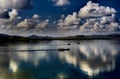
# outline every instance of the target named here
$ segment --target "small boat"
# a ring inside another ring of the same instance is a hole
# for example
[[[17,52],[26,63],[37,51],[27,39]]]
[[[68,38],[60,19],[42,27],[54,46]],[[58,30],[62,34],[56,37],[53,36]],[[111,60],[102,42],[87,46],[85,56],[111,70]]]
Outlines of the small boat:
[[[69,42],[68,45],[71,45]]]
[[[69,48],[63,49],[65,48],[59,48],[58,51],[69,51],[70,49]]]

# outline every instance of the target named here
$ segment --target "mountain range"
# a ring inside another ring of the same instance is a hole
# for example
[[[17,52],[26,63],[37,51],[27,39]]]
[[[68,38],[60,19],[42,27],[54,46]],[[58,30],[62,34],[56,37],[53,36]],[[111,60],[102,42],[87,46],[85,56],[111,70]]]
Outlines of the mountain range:
[[[44,40],[48,41],[49,39],[49,41],[54,40],[114,40],[112,39],[117,40],[119,40],[120,38],[120,34],[116,34],[102,35],[87,35],[89,36],[85,35],[77,35],[73,36],[59,37],[45,36],[39,36],[33,35],[25,37],[21,36],[17,36],[13,35],[15,36],[4,34],[0,34],[0,43],[1,41],[4,42],[9,42],[24,41],[29,41],[27,42],[32,41],[44,41]]]

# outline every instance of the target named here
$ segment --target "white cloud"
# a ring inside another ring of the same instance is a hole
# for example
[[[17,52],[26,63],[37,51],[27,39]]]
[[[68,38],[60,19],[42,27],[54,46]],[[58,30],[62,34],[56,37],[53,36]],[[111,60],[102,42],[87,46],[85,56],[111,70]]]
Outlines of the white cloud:
[[[34,14],[32,18],[35,19],[39,19],[41,17],[37,14]]]
[[[45,20],[40,20],[38,15],[37,14],[33,15],[34,16],[29,19],[28,18],[22,19],[16,16],[16,9],[15,11],[13,10],[10,15],[12,17],[9,19],[4,19],[0,18],[0,33],[8,34],[17,35],[30,35],[35,33],[33,32],[37,33],[41,33],[42,32],[43,34],[43,29],[47,29],[47,27],[49,23],[49,19]]]
[[[96,17],[103,16],[111,14],[116,13],[116,10],[112,8],[103,6],[99,6],[99,4],[97,3],[92,3],[92,1],[89,1],[87,4],[87,5],[80,9],[78,16],[84,18],[92,17]]]
[[[55,6],[60,6],[69,5],[70,4],[69,0],[53,0],[51,1],[55,2]]]
[[[84,24],[80,26],[80,31],[86,31],[91,32],[89,31],[94,32],[92,31],[97,32],[102,32],[111,31],[115,31],[118,27],[119,29],[119,25],[116,21],[115,23],[115,17],[111,15],[109,16],[104,16],[100,18],[91,18],[87,19],[85,23]]]
[[[31,6],[31,0],[0,0],[0,8],[6,9],[11,8],[9,9],[13,8],[16,9],[23,8],[27,8]]]
[[[81,19],[77,17],[77,12],[73,12],[73,14],[71,15],[67,15],[67,17],[63,20],[64,19],[59,20],[58,25],[59,26],[62,28],[67,28],[65,27],[71,28],[68,26],[74,25],[72,26],[77,25],[78,25]],[[74,28],[74,27],[73,26],[73,28]]]
[[[61,30],[65,33],[70,34],[66,32],[69,31],[73,34],[74,31],[74,34],[81,33],[87,33],[94,32],[92,33],[107,32],[114,32],[118,29],[120,29],[120,27],[119,23],[115,21],[115,13],[118,12],[114,9],[109,7],[101,6],[100,7],[98,3],[92,3],[90,0],[87,4],[87,5],[80,9],[81,10],[77,12],[73,12],[73,14],[69,14],[66,16],[63,14],[62,14],[60,19],[50,23],[49,19],[45,20],[40,20],[40,16],[36,14],[32,15],[34,16],[30,18],[20,19],[22,18],[18,17],[18,11],[17,9],[13,9],[9,13],[7,9],[1,9],[0,12],[0,31],[3,31],[3,29],[6,29],[6,32],[10,31],[10,32],[14,31],[14,33],[16,33],[20,31],[20,30],[26,32],[26,31],[30,33],[32,32],[39,33],[41,30],[42,32],[44,31],[48,33],[48,31],[53,30],[56,32],[61,32]],[[3,18],[4,13],[8,14],[9,19],[7,19],[1,18],[2,16]],[[26,0],[21,0],[21,1],[25,1]],[[1,1],[3,0],[0,0]],[[27,0],[28,1],[30,0]]]
[[[26,29],[30,26],[29,25],[30,20],[26,19],[23,21],[22,21],[16,25],[16,28],[22,29]]]
[[[41,21],[39,18],[40,17],[36,14],[34,15],[33,16],[31,19],[25,19],[17,24],[15,28],[16,29],[22,30],[20,29],[28,30],[32,29],[34,31],[43,29],[47,27],[49,23],[49,19]]]
[[[61,18],[58,22],[58,27],[64,29],[69,29],[74,30],[76,27],[76,29],[79,28],[79,30],[77,31],[82,32],[107,32],[107,31],[111,32],[116,31],[117,28],[119,28],[119,24],[116,22],[115,21],[115,13],[118,12],[114,9],[109,7],[101,6],[100,7],[98,3],[92,3],[92,1],[89,1],[87,4],[87,5],[80,9],[81,10],[77,13],[78,12],[73,12],[72,16],[71,14],[70,14],[65,17],[65,19]]]
[[[49,19],[45,20],[37,24],[36,28],[40,28],[38,29],[42,28],[46,28],[44,27],[48,26],[49,22]]]
[[[8,22],[10,21],[7,19],[1,19],[0,17],[0,26],[1,26],[7,23]]]
[[[115,21],[115,13],[118,12],[114,9],[109,7],[99,6],[100,5],[96,3],[92,3],[91,1],[89,1],[86,6],[80,9],[78,16],[82,18],[87,18],[86,22],[82,25],[80,27],[80,31],[85,31],[94,32],[92,31],[99,32],[114,31],[118,28],[119,28],[119,24],[116,22]]]
[[[18,13],[16,9],[13,9],[10,13],[9,11],[10,20],[14,20],[18,15]]]

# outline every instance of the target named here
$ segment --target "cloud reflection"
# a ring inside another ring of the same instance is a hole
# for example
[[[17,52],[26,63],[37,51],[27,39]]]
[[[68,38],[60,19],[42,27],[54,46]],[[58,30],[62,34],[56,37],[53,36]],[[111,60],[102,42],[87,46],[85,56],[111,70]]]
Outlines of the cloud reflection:
[[[86,58],[84,59],[82,59],[80,63],[80,67],[83,71],[87,72],[87,74],[91,76],[94,75],[99,74],[101,72],[114,70],[115,66],[115,58],[118,53],[118,51],[115,45],[112,45],[111,42],[105,41],[100,42],[102,41],[95,41],[93,42],[89,42],[86,44],[82,43],[84,44],[79,45],[79,49],[81,54],[82,55]]]
[[[48,42],[36,44],[20,44],[13,46],[9,45],[11,46],[0,47],[1,51],[0,52],[0,68],[4,70],[2,71],[0,74],[0,78],[3,71],[5,71],[7,76],[12,74],[12,79],[15,79],[13,78],[16,74],[17,77],[19,74],[22,74],[21,77],[23,79],[22,76],[24,72],[28,73],[30,74],[28,79],[32,79],[34,78],[30,78],[30,75],[36,75],[35,71],[36,72],[41,74],[39,74],[41,79],[41,76],[43,79],[43,75],[48,79],[48,77],[57,78],[72,78],[70,79],[74,78],[69,75],[73,72],[74,74],[74,71],[71,72],[71,68],[75,70],[81,71],[78,73],[82,73],[85,75],[91,76],[98,75],[103,72],[109,72],[114,70],[116,66],[116,59],[115,59],[118,54],[119,50],[118,47],[114,41],[103,41],[97,40],[99,41],[80,41],[82,42],[78,45],[75,41],[70,43],[72,44],[69,46],[67,45],[68,41],[66,42],[57,41],[51,42],[48,43]],[[70,51],[56,51],[58,50],[52,51],[31,51],[28,50],[46,49],[51,49],[66,48],[70,47]],[[20,52],[21,51],[13,51],[12,50],[16,50],[27,50],[29,51]],[[82,76],[80,75],[75,79],[78,79]],[[39,78],[36,77],[36,79],[40,79]],[[73,73],[72,76],[75,76]],[[54,75],[55,76],[50,76],[50,75]],[[11,51],[6,51],[8,50],[11,50]],[[49,72],[49,76],[48,74]]]
[[[100,73],[101,72],[107,72],[115,69],[115,59],[118,53],[118,49],[117,49],[116,45],[112,44],[112,42],[106,41],[89,41],[86,43],[87,42],[82,42],[79,46],[73,45],[72,48],[71,52],[67,51],[69,52],[63,52],[59,53],[60,58],[65,60],[68,64],[72,64],[75,67],[79,67],[79,69],[83,71],[86,74],[90,76],[96,75]]]

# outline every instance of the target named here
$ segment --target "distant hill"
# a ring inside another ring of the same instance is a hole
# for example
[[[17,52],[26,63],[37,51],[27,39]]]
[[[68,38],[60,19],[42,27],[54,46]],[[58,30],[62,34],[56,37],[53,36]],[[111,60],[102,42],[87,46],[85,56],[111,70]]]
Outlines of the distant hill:
[[[60,37],[56,37],[44,36],[40,36],[32,35],[27,37],[17,36],[13,36],[5,34],[0,34],[0,41],[7,41],[11,42],[20,41],[38,41],[51,40],[101,40],[99,39],[104,40],[112,40],[113,39],[118,40],[119,39],[120,41],[120,34],[116,34],[104,35],[94,35],[88,36],[80,35],[72,36]]]

